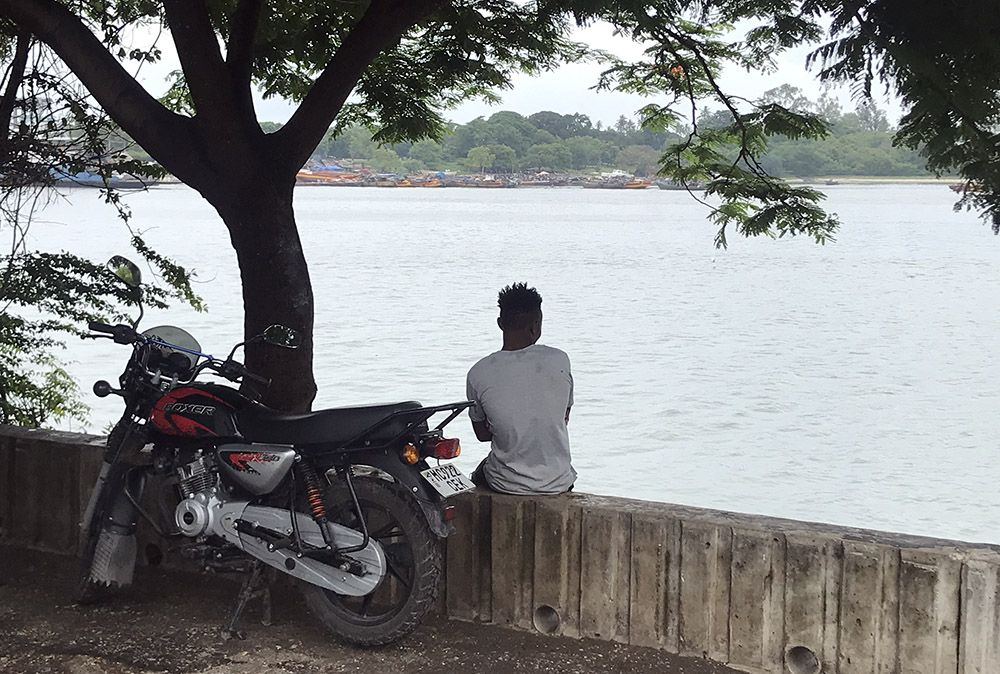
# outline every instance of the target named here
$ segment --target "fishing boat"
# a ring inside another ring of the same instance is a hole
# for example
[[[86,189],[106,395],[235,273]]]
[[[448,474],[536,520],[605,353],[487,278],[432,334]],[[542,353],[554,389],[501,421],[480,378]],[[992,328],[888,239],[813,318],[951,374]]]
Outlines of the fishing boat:
[[[131,176],[124,176],[120,174],[114,174],[106,178],[99,174],[87,170],[71,173],[61,168],[53,168],[50,172],[54,180],[54,185],[61,188],[68,187],[78,187],[101,188],[124,190],[141,190],[159,183],[153,179],[142,179]]]
[[[472,186],[479,188],[503,188],[508,186],[505,181],[498,179],[484,179],[473,181]]]
[[[647,189],[651,185],[651,181],[643,179],[633,179],[625,182],[622,186],[625,189]]]
[[[356,173],[321,171],[317,171],[310,169],[300,169],[296,175],[296,184],[346,185],[357,186],[362,184],[361,177]]]
[[[397,187],[396,183],[398,178],[397,174],[391,173],[377,173],[366,176],[366,186],[383,187]]]
[[[672,180],[661,179],[653,182],[657,189],[675,191],[687,189],[683,184]]]
[[[627,175],[622,172],[617,172],[599,179],[593,179],[586,181],[582,184],[584,188],[593,189],[647,189],[652,183],[648,180]]]
[[[697,182],[691,182],[686,184],[672,180],[666,179],[660,179],[653,182],[656,187],[662,190],[679,191],[697,191],[705,189],[702,184]]]

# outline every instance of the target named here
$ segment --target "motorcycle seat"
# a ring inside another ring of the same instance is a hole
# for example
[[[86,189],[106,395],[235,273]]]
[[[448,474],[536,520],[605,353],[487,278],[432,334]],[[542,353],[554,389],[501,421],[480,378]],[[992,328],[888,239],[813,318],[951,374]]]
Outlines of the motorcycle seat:
[[[362,433],[395,412],[418,409],[423,406],[418,402],[408,401],[389,404],[333,408],[301,414],[286,414],[271,410],[256,408],[247,409],[237,415],[237,425],[244,438],[252,442],[304,445],[341,445],[354,439]],[[374,445],[387,442],[405,430],[415,417],[402,416],[380,425],[364,439]]]

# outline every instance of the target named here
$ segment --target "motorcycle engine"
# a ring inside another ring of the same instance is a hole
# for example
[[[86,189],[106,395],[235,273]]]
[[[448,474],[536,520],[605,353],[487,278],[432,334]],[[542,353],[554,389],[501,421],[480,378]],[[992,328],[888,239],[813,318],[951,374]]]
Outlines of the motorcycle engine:
[[[213,513],[223,501],[219,497],[219,477],[213,463],[205,457],[200,457],[187,464],[177,468],[182,499],[175,509],[175,521],[178,528],[185,536],[196,537],[211,531],[213,523]]]

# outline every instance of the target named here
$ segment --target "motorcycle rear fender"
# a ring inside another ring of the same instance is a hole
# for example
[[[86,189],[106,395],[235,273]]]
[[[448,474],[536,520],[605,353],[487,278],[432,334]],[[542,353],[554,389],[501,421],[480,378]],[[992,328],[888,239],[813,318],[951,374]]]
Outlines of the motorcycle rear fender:
[[[348,464],[374,467],[388,474],[408,491],[415,499],[421,508],[432,532],[440,538],[444,538],[454,531],[454,525],[444,521],[442,510],[444,500],[432,489],[418,471],[428,467],[423,460],[413,466],[403,463],[397,453],[386,450],[366,450],[368,451],[353,452],[346,456]]]

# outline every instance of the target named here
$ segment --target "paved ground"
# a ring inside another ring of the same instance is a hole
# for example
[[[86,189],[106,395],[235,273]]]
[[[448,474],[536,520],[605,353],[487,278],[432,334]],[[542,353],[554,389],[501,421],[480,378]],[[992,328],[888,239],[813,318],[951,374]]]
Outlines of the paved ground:
[[[594,641],[558,638],[431,618],[412,636],[400,644],[376,650],[363,650],[338,644],[316,625],[294,591],[275,599],[273,626],[259,624],[259,606],[251,605],[241,626],[249,633],[246,641],[221,639],[220,627],[234,600],[237,587],[229,580],[153,569],[140,570],[135,588],[106,606],[84,609],[68,602],[76,560],[0,545],[0,672],[15,674],[146,674],[156,672],[203,674],[272,674],[353,672],[405,674],[423,672],[447,673],[508,672],[612,672],[672,674],[723,674],[735,671],[701,660],[680,658],[652,650]]]

